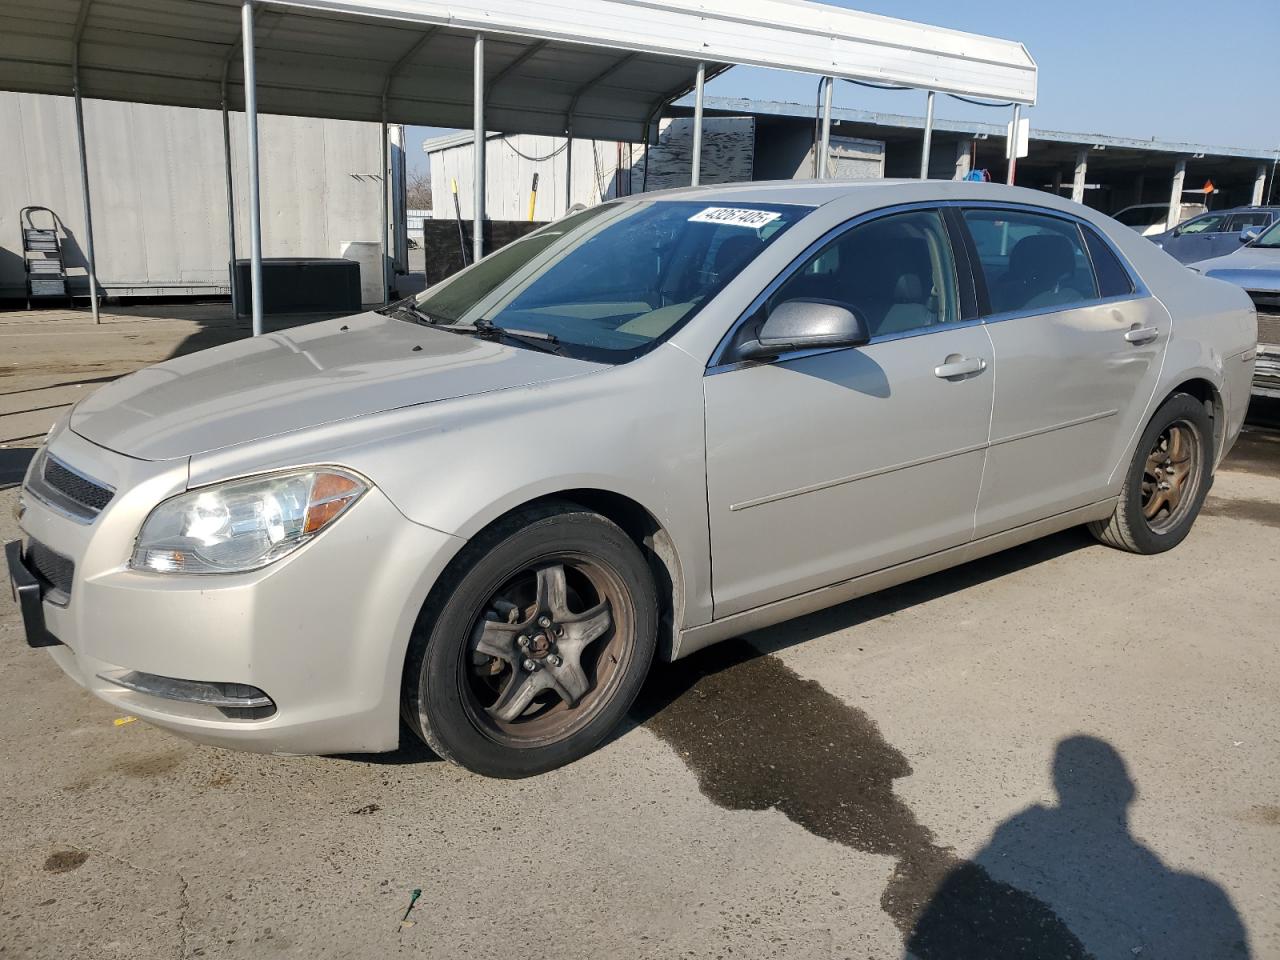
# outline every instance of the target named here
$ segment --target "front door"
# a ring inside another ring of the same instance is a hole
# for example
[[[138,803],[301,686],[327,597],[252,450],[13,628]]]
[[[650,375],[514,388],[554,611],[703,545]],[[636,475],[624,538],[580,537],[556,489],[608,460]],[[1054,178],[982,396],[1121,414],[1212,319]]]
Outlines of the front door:
[[[1008,209],[965,209],[963,217],[975,242],[992,312],[987,325],[999,374],[992,415],[991,440],[974,534],[980,537],[1104,499],[1154,391],[1170,329],[1170,316],[1158,302],[1139,288],[1114,251],[1093,228],[1051,213]]]
[[[746,326],[761,323],[770,308],[795,297],[833,300],[861,313],[874,337],[865,347],[788,355],[768,363],[728,364],[710,369],[704,382],[708,481],[715,615],[722,617],[967,542],[971,537],[988,433],[995,371],[989,337],[959,298],[955,260],[942,218],[937,211],[916,209],[857,223],[821,248],[764,300]]]
[[[1227,215],[1214,213],[1201,216],[1178,226],[1176,233],[1166,243],[1166,249],[1180,262],[1190,264],[1219,255],[1216,251],[1224,234],[1228,219]]]

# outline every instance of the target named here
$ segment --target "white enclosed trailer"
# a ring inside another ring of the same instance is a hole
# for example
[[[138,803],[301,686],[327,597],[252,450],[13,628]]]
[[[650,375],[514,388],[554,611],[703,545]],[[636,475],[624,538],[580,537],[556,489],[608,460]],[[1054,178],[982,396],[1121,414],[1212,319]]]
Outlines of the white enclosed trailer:
[[[88,169],[93,206],[99,288],[107,296],[228,295],[227,211],[221,117],[218,111],[111,101],[84,101],[86,137],[97,146]],[[261,117],[261,174],[263,186],[263,255],[267,257],[338,257],[345,241],[379,242],[382,212],[380,127],[377,123],[270,115]],[[31,204],[51,208],[62,221],[72,294],[88,296],[83,200],[80,185],[73,101],[67,97],[0,92],[0,143],[5,144],[4,173],[0,178],[0,297],[25,297],[19,210]],[[247,171],[242,123],[230,125],[234,181],[244,190]],[[235,219],[241,257],[248,255],[248,212],[240,205]]]

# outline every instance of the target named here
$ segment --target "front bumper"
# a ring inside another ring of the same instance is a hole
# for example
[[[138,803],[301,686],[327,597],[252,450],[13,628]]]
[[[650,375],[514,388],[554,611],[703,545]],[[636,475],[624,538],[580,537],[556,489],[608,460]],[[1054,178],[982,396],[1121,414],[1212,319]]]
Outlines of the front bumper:
[[[1280,399],[1280,345],[1260,343],[1258,347],[1252,385],[1252,394]]]
[[[64,431],[51,442],[58,456],[115,487],[117,496],[90,524],[74,519],[35,498],[25,496],[20,525],[28,544],[33,540],[75,562],[69,596],[39,596],[39,610],[25,617],[29,638],[37,618],[52,641],[51,656],[78,683],[121,710],[198,741],[239,749],[283,754],[369,752],[393,749],[398,745],[401,671],[409,636],[427,592],[463,541],[408,520],[374,487],[333,526],[289,556],[260,570],[232,575],[181,576],[129,570],[127,563],[138,528],[154,504],[186,487],[186,465],[130,460]],[[225,691],[252,688],[270,698],[274,710],[229,710],[214,697],[185,696],[188,690],[211,687]],[[30,612],[33,590],[18,584]],[[18,556],[15,585],[26,568]]]

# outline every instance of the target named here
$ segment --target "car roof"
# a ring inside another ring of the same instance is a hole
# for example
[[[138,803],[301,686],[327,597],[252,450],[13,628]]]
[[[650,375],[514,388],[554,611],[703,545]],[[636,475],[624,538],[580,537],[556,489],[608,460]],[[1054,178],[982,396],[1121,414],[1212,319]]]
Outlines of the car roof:
[[[1246,212],[1280,212],[1280,206],[1274,205],[1242,205],[1228,208],[1219,208],[1206,211],[1206,214],[1232,214]]]
[[[790,204],[817,207],[837,201],[851,201],[868,209],[900,203],[957,200],[1022,203],[1058,209],[1074,213],[1097,212],[1064,198],[1042,191],[990,182],[904,179],[878,179],[874,180],[795,180],[759,181],[677,188],[634,195],[623,199],[633,201],[679,201],[723,204],[742,203]]]
[[[1135,209],[1147,209],[1154,208],[1167,209],[1169,205],[1169,201],[1160,201],[1158,202],[1147,202],[1129,205],[1121,209],[1121,211]],[[1195,200],[1181,200],[1182,206],[1204,206],[1203,201]]]

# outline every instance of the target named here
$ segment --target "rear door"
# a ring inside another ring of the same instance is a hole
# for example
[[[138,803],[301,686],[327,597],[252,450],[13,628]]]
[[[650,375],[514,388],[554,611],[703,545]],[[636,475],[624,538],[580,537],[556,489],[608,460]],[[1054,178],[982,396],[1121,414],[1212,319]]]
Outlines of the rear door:
[[[1111,245],[1093,227],[1062,214],[1038,208],[1009,206],[963,208],[963,219],[974,241],[988,314],[986,328],[992,341],[997,373],[989,453],[977,511],[975,536],[980,537],[1097,501],[1106,497],[1111,473],[1124,456],[1154,389],[1171,326],[1167,312],[1142,286]]]
[[[1226,227],[1226,233],[1220,238],[1215,247],[1214,256],[1224,256],[1239,248],[1243,242],[1241,238],[1242,231],[1248,228],[1255,228],[1260,233],[1268,227],[1273,220],[1273,215],[1269,211],[1258,210],[1238,213],[1231,216]]]
[[[786,354],[771,362],[732,362],[731,351],[712,364],[704,381],[708,492],[712,548],[715,616],[722,617],[969,541],[990,424],[994,372],[990,342],[980,321],[963,250],[957,255],[940,211],[916,208],[862,221],[815,245],[790,272],[762,293],[729,343],[751,338],[771,308],[791,298],[817,298],[840,303],[863,314],[873,335],[863,347]]]

